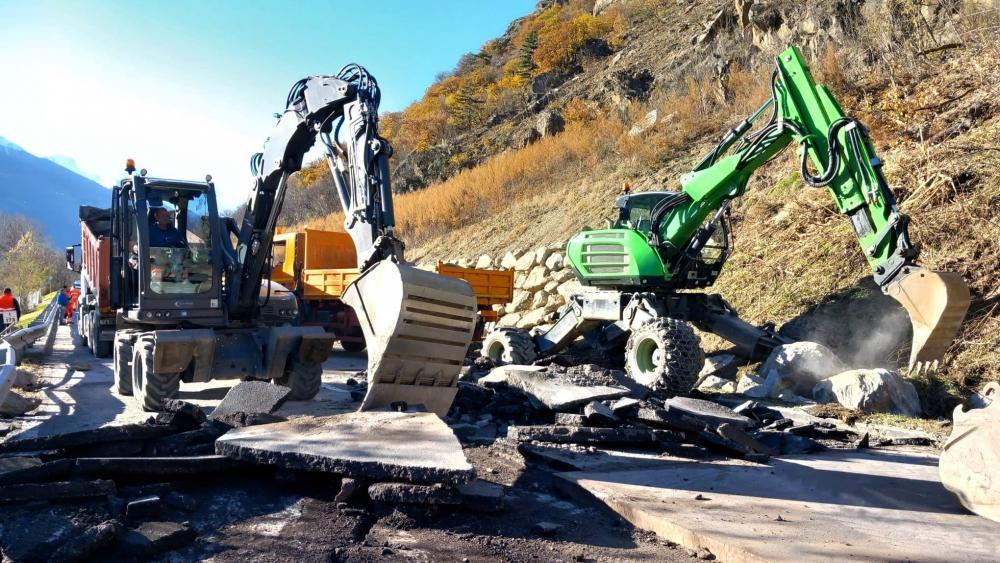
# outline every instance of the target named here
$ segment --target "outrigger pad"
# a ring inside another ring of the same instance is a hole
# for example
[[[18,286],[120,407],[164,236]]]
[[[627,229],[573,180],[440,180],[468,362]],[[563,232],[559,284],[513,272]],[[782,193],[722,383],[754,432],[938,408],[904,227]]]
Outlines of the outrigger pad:
[[[374,410],[387,407],[392,403],[402,401],[412,405],[422,404],[429,411],[442,416],[446,415],[455,396],[459,374],[475,328],[477,311],[475,295],[467,282],[385,260],[361,275],[346,288],[342,298],[355,312],[363,330],[368,350],[368,390],[360,410]]]

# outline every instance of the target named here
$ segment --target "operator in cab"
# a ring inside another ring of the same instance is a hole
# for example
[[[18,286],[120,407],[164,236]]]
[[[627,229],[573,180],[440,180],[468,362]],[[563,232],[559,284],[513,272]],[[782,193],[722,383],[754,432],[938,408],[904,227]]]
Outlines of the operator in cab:
[[[150,227],[149,238],[149,246],[154,247],[185,248],[188,247],[183,236],[173,224],[168,209],[161,207],[153,208],[153,216]]]

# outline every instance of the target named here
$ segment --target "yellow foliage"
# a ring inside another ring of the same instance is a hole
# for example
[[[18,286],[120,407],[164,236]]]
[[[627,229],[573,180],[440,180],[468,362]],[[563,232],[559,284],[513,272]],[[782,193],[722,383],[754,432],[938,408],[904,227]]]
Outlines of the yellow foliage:
[[[587,13],[580,13],[567,20],[562,20],[542,28],[539,33],[538,47],[535,52],[533,57],[539,72],[558,71],[568,71],[575,60],[577,52],[583,47],[587,40],[604,36],[611,30],[611,23]]]
[[[568,123],[587,123],[596,119],[599,114],[599,108],[597,102],[575,98],[567,103],[563,110],[563,114],[564,120]]]

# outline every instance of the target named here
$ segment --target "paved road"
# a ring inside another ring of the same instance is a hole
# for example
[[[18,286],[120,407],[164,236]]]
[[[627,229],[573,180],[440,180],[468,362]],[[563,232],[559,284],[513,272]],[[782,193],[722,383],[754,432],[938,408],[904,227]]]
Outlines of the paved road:
[[[100,427],[111,423],[118,424],[144,421],[151,415],[141,410],[131,397],[116,395],[111,389],[113,381],[112,360],[94,358],[86,348],[74,346],[71,326],[60,326],[52,353],[44,357],[30,357],[21,368],[34,374],[37,382],[48,386],[30,395],[40,398],[43,402],[40,407],[30,415],[19,419],[20,428],[6,437],[32,437]],[[346,379],[366,367],[366,355],[348,353],[337,345],[324,367],[323,386],[316,398],[310,401],[289,401],[276,413],[285,416],[337,414],[355,409],[357,405],[351,401]],[[205,383],[181,384],[179,398],[197,404],[209,413],[238,380],[221,380]]]

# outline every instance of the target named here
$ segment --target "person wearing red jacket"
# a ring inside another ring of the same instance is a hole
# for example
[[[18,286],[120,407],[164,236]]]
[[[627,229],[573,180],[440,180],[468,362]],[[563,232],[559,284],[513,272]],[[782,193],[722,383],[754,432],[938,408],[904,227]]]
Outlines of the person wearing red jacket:
[[[11,288],[4,288],[2,295],[0,293],[0,331],[17,322],[21,315],[21,311],[19,302],[13,295]]]

